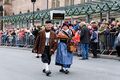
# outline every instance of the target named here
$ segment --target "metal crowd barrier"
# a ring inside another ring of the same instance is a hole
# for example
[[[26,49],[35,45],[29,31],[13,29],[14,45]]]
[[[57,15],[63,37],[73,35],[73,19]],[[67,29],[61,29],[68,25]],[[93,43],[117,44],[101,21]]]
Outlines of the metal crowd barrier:
[[[34,44],[34,36],[32,35],[28,35],[26,34],[23,38],[19,38],[18,36],[7,37],[9,36],[3,35],[1,36],[0,41],[1,43],[0,44],[4,46],[10,46],[21,47],[25,47],[32,48]],[[99,34],[99,39],[98,50],[101,55],[104,54],[111,55],[116,51],[114,45],[115,40],[117,36],[116,37],[116,33],[101,33],[103,34]]]
[[[16,35],[11,36],[3,35],[0,37],[0,45],[3,46],[8,46],[21,47],[26,47],[30,48],[31,47],[32,49],[34,42],[34,36],[32,35],[23,35],[25,36],[21,38]]]
[[[108,33],[103,32],[105,33],[99,34],[99,40],[98,49],[101,55],[103,54],[112,55],[114,52],[116,55],[115,45],[114,45],[116,37],[117,37],[116,33],[112,32]]]

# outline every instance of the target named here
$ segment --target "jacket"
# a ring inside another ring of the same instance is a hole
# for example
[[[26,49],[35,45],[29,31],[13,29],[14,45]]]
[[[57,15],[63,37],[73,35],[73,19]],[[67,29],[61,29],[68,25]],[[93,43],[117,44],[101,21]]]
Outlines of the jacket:
[[[35,42],[33,50],[37,50],[37,53],[40,54],[44,54],[45,44],[46,39],[45,30],[41,30],[39,33]],[[53,54],[56,49],[57,47],[57,39],[56,34],[52,31],[50,31],[50,37],[49,41],[50,49],[51,49],[55,50],[52,52],[49,53],[52,54]]]

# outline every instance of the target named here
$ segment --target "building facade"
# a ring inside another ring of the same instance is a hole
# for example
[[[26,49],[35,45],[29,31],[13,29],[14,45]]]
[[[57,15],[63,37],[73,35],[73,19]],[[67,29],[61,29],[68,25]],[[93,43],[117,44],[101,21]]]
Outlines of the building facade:
[[[93,0],[36,0],[35,5],[35,11],[40,10],[49,9],[53,8],[51,9],[55,8],[67,6],[74,5],[87,2],[90,1],[95,1]],[[23,13],[32,12],[33,8],[33,3],[32,5],[31,0],[12,0],[12,10],[14,14],[19,14],[21,11]]]
[[[13,0],[0,0],[0,5],[3,6],[3,16],[8,16],[12,15],[12,3],[11,5],[12,1]]]
[[[0,17],[4,16],[8,16],[12,15],[12,0],[0,0]],[[0,30],[3,30],[3,22],[4,21],[0,20]]]
[[[52,9],[56,8],[63,9],[65,6],[66,10],[66,14],[67,13],[65,17],[66,20],[71,20],[72,22],[77,19],[80,20],[87,20],[85,21],[90,22],[90,20],[97,20],[102,21],[103,19],[108,21],[112,18],[117,18],[115,14],[119,13],[118,9],[119,7],[120,6],[115,6],[117,5],[119,5],[119,3],[111,2],[112,0],[111,1],[105,0],[36,0],[35,5],[35,11],[37,11],[34,16],[35,17],[35,21],[36,23],[40,23],[42,24],[44,23],[46,19],[50,18],[49,13],[48,11],[47,13],[46,9]],[[33,2],[32,4],[31,0],[1,0],[0,1],[3,1],[4,5],[4,12],[6,13],[8,9],[8,14],[10,11],[11,15],[15,15],[17,16],[7,16],[4,18],[4,22],[7,24],[10,23],[12,24],[21,26],[22,24],[22,27],[27,24],[27,25],[33,23],[32,20],[34,20],[33,15],[33,14],[28,12],[30,12],[34,11],[33,10]],[[111,6],[111,12],[108,7],[108,6],[109,5],[107,4],[114,5],[112,8]],[[5,6],[10,4],[11,8],[10,8]],[[46,11],[40,12],[38,11],[39,10],[44,10]],[[19,13],[23,13],[23,14],[19,15],[16,14],[21,14]],[[28,13],[30,14],[25,14],[24,13]],[[90,2],[88,3],[85,2]],[[116,1],[118,0],[114,0]],[[117,4],[115,5],[113,4]],[[102,11],[101,9],[102,7]],[[116,13],[115,11],[116,9]],[[2,5],[2,2],[1,3]],[[78,5],[79,4],[81,5]],[[6,7],[6,10],[5,8]],[[60,7],[62,8],[59,8]]]
[[[21,11],[23,13],[32,12],[33,8],[33,4],[32,4],[31,0],[13,0],[12,3],[12,10],[14,14],[19,14]],[[36,0],[35,5],[35,11],[40,10],[46,9],[47,7],[47,0]]]

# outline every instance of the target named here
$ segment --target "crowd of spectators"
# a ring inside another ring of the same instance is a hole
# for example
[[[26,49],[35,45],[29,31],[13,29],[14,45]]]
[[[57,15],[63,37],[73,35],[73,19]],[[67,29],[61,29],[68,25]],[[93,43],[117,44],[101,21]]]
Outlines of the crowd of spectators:
[[[90,43],[89,43],[91,48],[95,51],[95,47],[92,48],[92,46],[96,46],[96,47],[97,51],[99,48],[99,52],[102,53],[106,50],[110,52],[112,52],[115,48],[115,44],[114,44],[117,37],[120,31],[120,22],[118,21],[114,21],[110,22],[104,21],[100,23],[95,21],[91,21],[90,23],[86,23],[85,21],[80,21],[82,22],[75,21],[72,23],[68,21],[63,23],[70,25],[69,26],[69,27],[73,32],[75,36],[76,32],[77,34],[78,32],[80,37],[82,35],[80,34],[82,29],[82,26],[80,25],[85,25],[90,32]],[[26,28],[19,28],[7,29],[4,31],[0,31],[0,45],[3,46],[3,45],[6,46],[10,46],[27,47],[32,47],[34,45],[34,41],[37,36],[37,34],[40,30],[40,26],[39,29],[37,26],[37,28],[35,27],[34,29]],[[81,53],[81,44],[80,39],[77,43],[77,52],[79,56]],[[59,30],[60,30],[62,25],[60,26],[55,26],[53,27],[53,31],[57,32],[56,33],[56,35]],[[92,45],[92,42],[94,42],[98,44],[94,45],[96,44],[93,43]],[[97,52],[92,52],[95,53]],[[84,34],[83,36],[85,36]]]

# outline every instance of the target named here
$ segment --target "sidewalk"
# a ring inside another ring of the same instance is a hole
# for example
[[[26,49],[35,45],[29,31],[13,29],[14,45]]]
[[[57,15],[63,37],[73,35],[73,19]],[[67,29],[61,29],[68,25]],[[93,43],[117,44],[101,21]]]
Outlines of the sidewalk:
[[[103,55],[99,54],[100,58],[107,59],[120,60],[120,58],[114,55],[107,55],[101,54]],[[22,47],[17,47],[5,46],[0,46],[1,49],[1,47],[4,48],[9,48],[14,49],[25,50],[32,51],[32,48]],[[92,54],[90,54],[90,57],[92,57]]]

